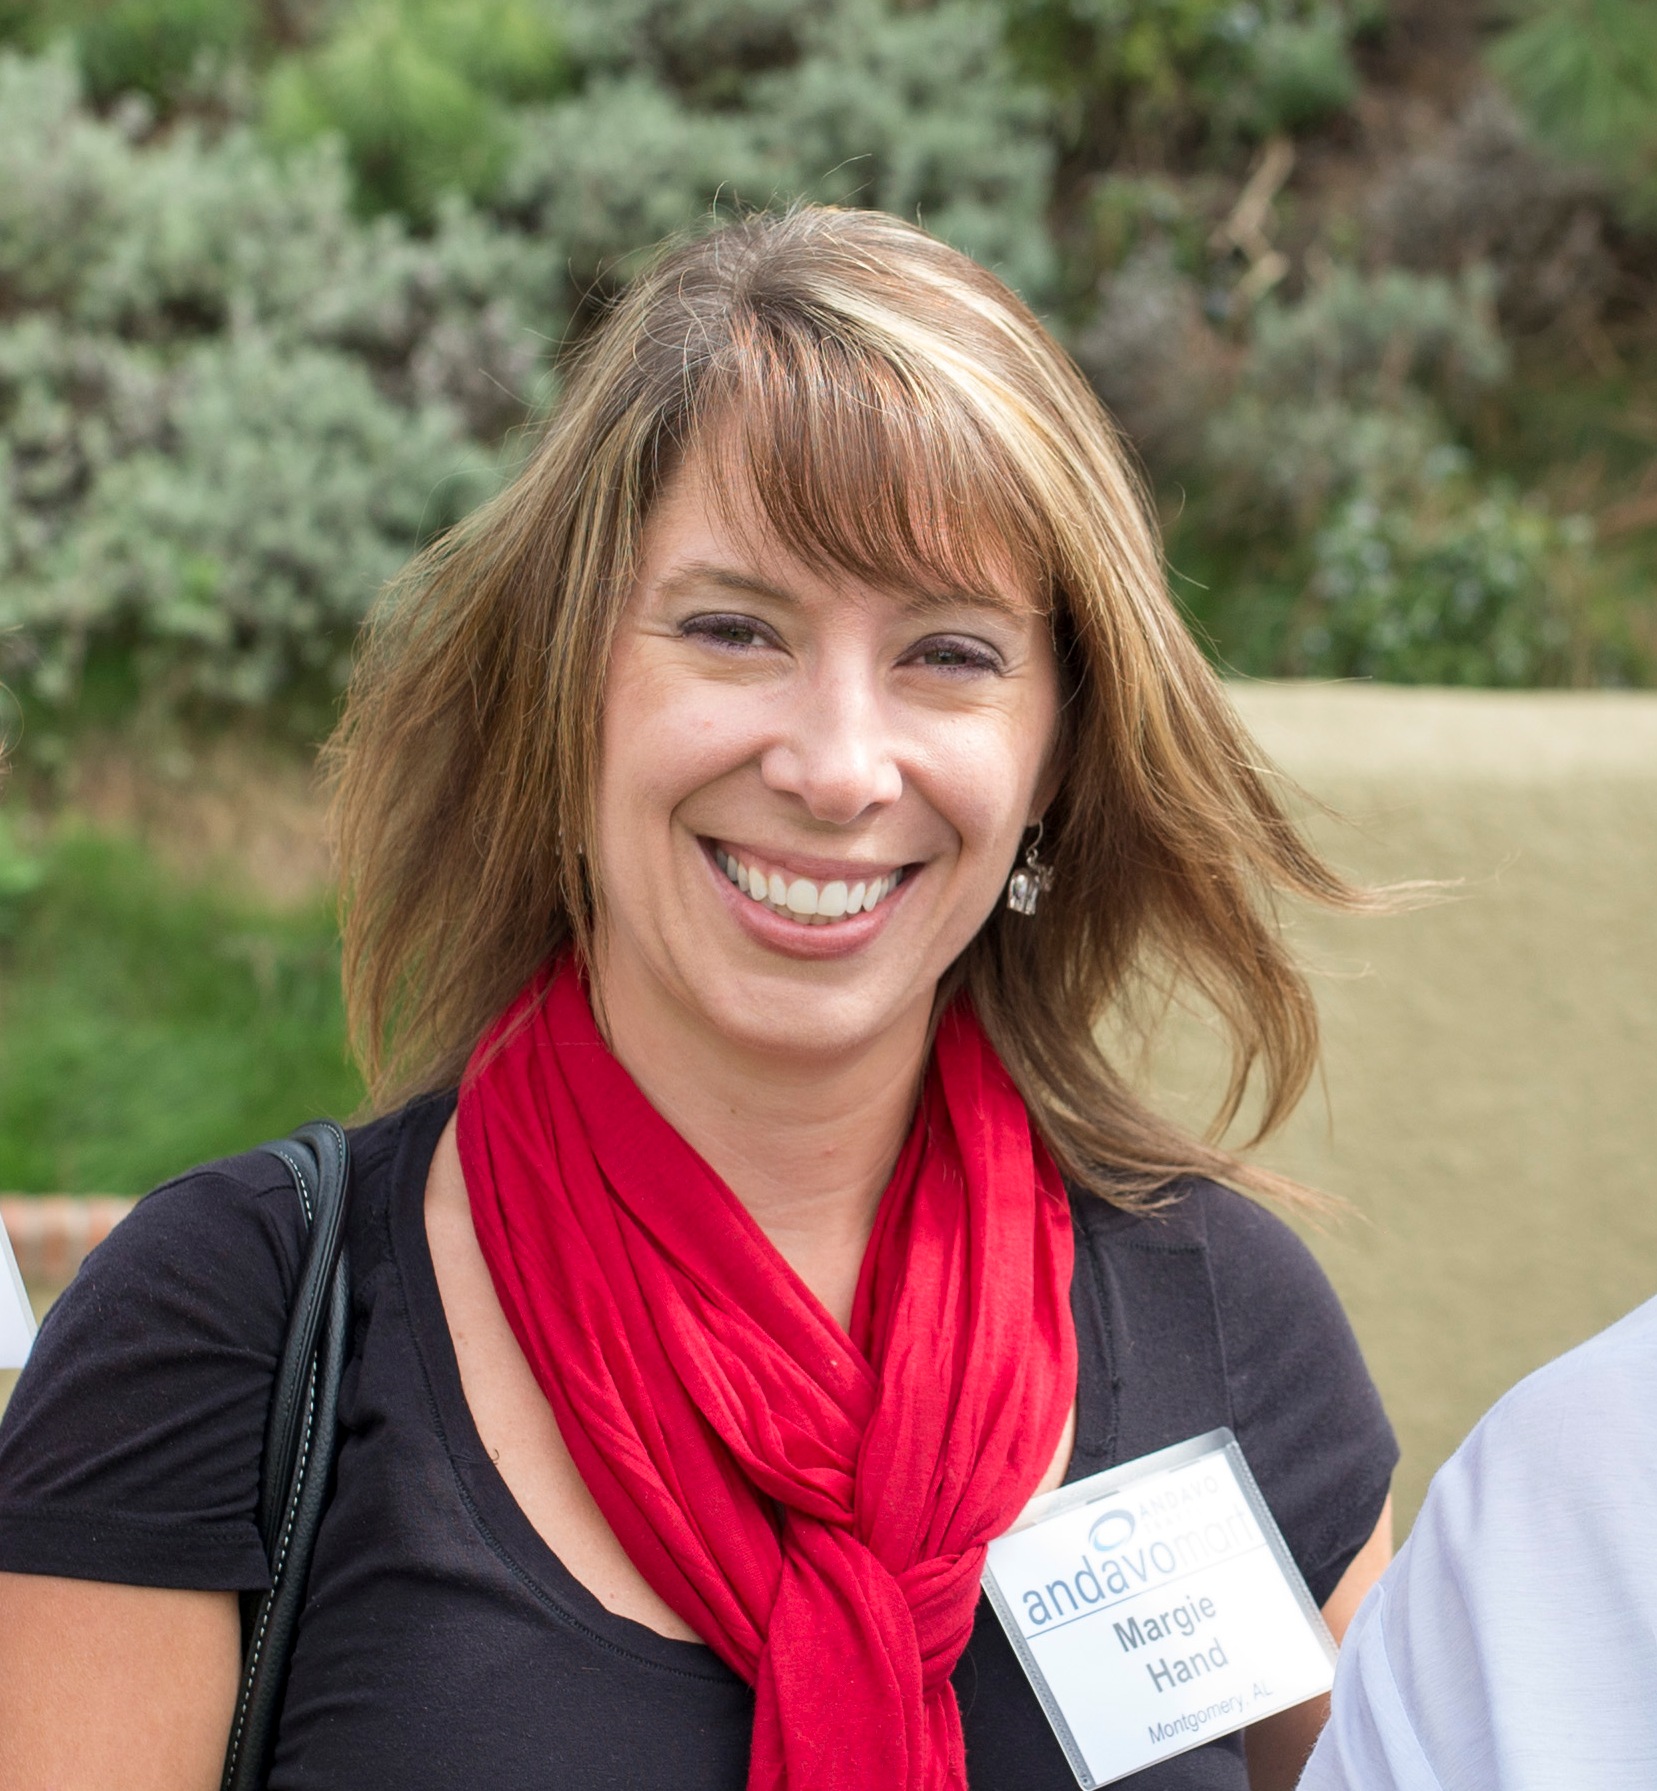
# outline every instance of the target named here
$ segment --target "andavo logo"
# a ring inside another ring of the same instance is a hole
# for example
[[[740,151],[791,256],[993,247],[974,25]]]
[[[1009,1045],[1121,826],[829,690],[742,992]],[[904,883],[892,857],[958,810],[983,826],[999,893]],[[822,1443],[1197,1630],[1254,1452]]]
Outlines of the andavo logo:
[[[1089,1546],[1098,1554],[1109,1554],[1126,1545],[1133,1538],[1137,1525],[1134,1514],[1125,1507],[1117,1507],[1102,1514],[1092,1525],[1089,1532]]]

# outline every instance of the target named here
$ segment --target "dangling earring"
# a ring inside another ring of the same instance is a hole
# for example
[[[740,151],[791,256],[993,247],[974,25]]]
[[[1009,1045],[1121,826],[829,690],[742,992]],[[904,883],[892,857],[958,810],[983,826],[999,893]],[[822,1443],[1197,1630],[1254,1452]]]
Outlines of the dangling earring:
[[[1027,917],[1035,914],[1041,893],[1051,887],[1054,875],[1052,867],[1038,863],[1038,848],[1044,832],[1044,822],[1037,821],[1035,838],[1026,851],[1024,864],[1013,871],[1007,886],[1007,905],[1012,911]]]

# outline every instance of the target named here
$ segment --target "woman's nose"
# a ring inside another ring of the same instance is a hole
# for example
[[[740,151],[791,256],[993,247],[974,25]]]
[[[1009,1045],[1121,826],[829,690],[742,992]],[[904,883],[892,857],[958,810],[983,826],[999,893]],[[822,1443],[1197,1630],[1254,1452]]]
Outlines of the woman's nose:
[[[831,824],[850,824],[870,809],[891,805],[902,792],[902,776],[889,720],[871,678],[842,671],[814,679],[806,689],[795,688],[786,725],[761,757],[761,773],[768,787],[799,797],[814,818]]]

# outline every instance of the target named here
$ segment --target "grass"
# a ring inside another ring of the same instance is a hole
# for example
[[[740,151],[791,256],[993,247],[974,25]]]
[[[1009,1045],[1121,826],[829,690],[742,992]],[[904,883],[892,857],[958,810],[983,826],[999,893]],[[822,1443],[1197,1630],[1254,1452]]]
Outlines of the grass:
[[[361,1086],[346,1057],[334,922],[322,902],[291,914],[187,883],[168,873],[136,842],[65,829],[34,854],[22,853],[7,832],[0,843],[0,1187],[22,1191],[139,1193],[194,1163],[237,1152],[319,1114],[348,1115],[360,1101]]]

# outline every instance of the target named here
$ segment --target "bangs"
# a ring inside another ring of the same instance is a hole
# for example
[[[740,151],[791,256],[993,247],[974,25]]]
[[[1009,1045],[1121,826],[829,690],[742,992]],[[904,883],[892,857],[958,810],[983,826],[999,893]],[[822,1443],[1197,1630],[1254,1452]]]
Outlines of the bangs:
[[[705,457],[724,522],[740,529],[743,500],[749,493],[777,539],[817,572],[840,570],[879,588],[899,588],[921,597],[1006,593],[1010,584],[1043,615],[1051,611],[1053,551],[1048,529],[1016,456],[962,386],[923,357],[828,333],[820,317],[760,317],[739,315],[700,383],[686,451]]]

